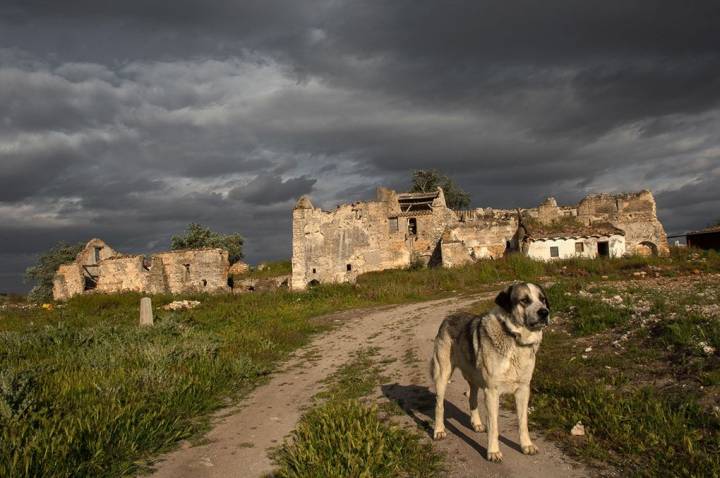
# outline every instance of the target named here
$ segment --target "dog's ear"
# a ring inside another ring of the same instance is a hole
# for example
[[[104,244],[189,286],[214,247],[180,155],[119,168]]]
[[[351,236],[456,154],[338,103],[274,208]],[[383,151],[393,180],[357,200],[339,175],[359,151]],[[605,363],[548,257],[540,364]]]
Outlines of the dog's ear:
[[[512,311],[512,302],[511,297],[512,293],[513,285],[509,285],[506,289],[502,291],[497,295],[495,299],[495,303],[509,313]]]

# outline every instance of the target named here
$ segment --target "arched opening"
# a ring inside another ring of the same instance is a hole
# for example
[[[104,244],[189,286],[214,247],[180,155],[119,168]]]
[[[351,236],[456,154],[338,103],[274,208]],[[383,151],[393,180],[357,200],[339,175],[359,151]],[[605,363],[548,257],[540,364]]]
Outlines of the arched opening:
[[[635,254],[642,256],[658,256],[658,251],[657,246],[653,243],[649,241],[644,241],[640,243],[635,247]]]
[[[321,283],[316,279],[312,279],[308,284],[309,287],[314,287],[319,285]]]

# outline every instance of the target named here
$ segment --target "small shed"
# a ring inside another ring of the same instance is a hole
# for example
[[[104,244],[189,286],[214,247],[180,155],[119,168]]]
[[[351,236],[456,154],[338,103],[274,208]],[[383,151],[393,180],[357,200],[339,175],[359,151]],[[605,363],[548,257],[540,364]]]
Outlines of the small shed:
[[[687,246],[707,250],[714,249],[712,250],[720,251],[720,225],[716,225],[704,229],[687,233],[686,238]]]

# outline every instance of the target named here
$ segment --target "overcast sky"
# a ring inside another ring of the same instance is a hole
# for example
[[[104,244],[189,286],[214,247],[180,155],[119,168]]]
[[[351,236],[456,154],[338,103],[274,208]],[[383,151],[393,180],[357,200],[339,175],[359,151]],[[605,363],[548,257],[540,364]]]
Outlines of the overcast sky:
[[[435,167],[451,175],[472,195],[473,207],[530,207],[550,194],[569,204],[590,192],[652,189],[668,233],[703,227],[720,215],[720,1],[516,1],[174,0],[77,0],[70,2],[3,0],[0,4],[0,291],[23,291],[22,271],[56,241],[84,241],[97,235],[124,253],[168,249],[170,238],[191,222],[200,222],[222,232],[242,232],[249,262],[290,257],[290,211],[298,195],[310,194],[315,204],[330,208],[339,203],[372,197],[379,184],[405,189],[412,169]]]

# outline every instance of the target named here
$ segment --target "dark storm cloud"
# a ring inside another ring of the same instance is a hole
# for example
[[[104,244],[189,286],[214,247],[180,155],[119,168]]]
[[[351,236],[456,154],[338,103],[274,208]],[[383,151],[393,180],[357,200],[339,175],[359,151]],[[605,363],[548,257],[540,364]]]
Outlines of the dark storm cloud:
[[[15,289],[19,273],[35,254],[61,239],[76,241],[99,235],[124,252],[160,250],[189,222],[201,222],[221,231],[245,234],[249,261],[289,256],[290,201],[311,192],[314,204],[330,207],[345,201],[371,198],[377,185],[407,188],[410,169],[437,167],[453,176],[472,194],[475,206],[530,207],[549,194],[570,203],[590,192],[654,188],[660,216],[671,231],[703,226],[720,203],[720,195],[713,187],[720,158],[720,3],[708,1],[686,3],[649,1],[591,3],[563,0],[549,4],[533,1],[439,2],[427,0],[367,1],[180,0],[171,4],[158,0],[50,2],[35,0],[9,0],[0,5],[0,249],[0,288]]]
[[[238,186],[230,190],[228,194],[230,198],[242,200],[252,204],[263,205],[275,204],[297,198],[312,191],[313,186],[317,180],[305,176],[284,180],[278,175],[260,175],[245,185]]]

